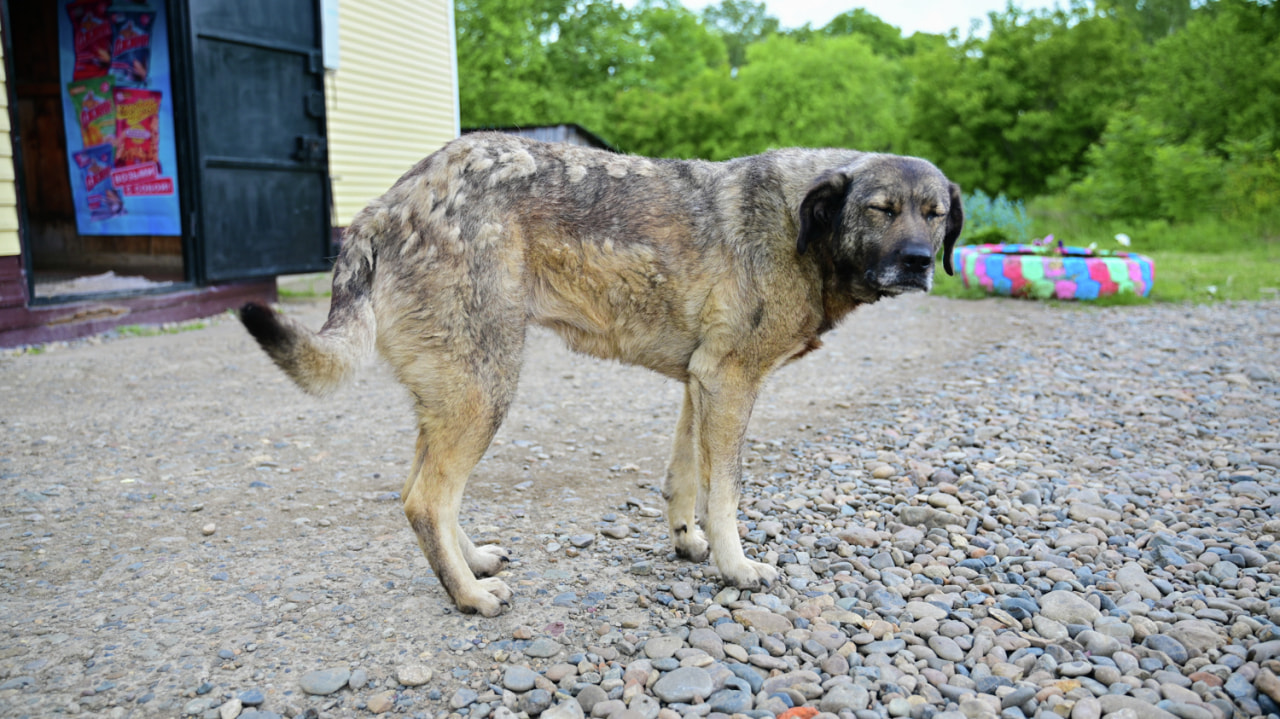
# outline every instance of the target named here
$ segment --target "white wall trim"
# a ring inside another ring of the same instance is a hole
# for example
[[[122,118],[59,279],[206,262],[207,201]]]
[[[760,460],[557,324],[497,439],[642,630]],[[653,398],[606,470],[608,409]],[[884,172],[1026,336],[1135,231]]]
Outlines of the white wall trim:
[[[461,133],[460,116],[460,101],[456,36],[455,13],[453,0],[446,0],[448,7],[448,24],[452,78],[454,113],[454,136],[458,137]]]

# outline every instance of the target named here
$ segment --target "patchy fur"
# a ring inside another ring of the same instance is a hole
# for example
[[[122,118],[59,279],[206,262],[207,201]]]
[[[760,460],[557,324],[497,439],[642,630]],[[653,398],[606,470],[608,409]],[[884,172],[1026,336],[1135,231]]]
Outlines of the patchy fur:
[[[493,617],[506,607],[512,593],[499,578],[476,579],[499,570],[506,554],[474,547],[456,523],[466,480],[504,419],[517,383],[527,323],[553,328],[575,351],[650,368],[687,386],[664,489],[676,553],[699,562],[711,556],[726,583],[752,588],[776,579],[775,568],[746,559],[736,529],[742,442],[758,389],[770,371],[819,347],[819,337],[860,304],[931,286],[934,254],[943,248],[946,267],[964,218],[958,188],[923,159],[840,150],[787,149],[722,163],[653,160],[496,134],[474,134],[455,141],[423,160],[352,221],[336,266],[330,316],[318,334],[257,304],[241,310],[245,325],[274,361],[304,390],[320,394],[340,386],[376,348],[413,396],[419,427],[417,458],[402,495],[404,510],[435,573],[460,609]]]

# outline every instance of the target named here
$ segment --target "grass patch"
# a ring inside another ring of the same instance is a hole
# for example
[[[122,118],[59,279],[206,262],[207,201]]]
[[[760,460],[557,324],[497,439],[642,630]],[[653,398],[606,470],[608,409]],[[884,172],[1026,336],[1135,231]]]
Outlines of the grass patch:
[[[1269,243],[1249,249],[1206,253],[1171,250],[1158,250],[1147,253],[1155,262],[1155,280],[1150,296],[1146,298],[1133,295],[1115,295],[1078,303],[1093,306],[1120,306],[1143,305],[1153,302],[1182,302],[1205,303],[1220,301],[1251,301],[1280,299],[1280,243]],[[950,277],[938,270],[932,294],[957,299],[980,299],[991,296],[979,288],[965,288],[959,276]]]
[[[1155,261],[1156,278],[1153,287],[1152,295],[1155,300],[1165,302],[1202,302],[1241,300],[1275,300],[1280,286],[1280,244],[1272,242],[1260,247],[1211,254],[1180,251],[1155,251],[1150,254]]]
[[[977,287],[965,288],[958,269],[956,276],[949,276],[938,266],[935,270],[934,284],[930,294],[955,299],[976,300],[991,297],[985,291]]]
[[[301,275],[283,276],[277,278],[277,292],[280,300],[311,300],[331,297],[332,274],[328,272],[310,273]]]
[[[978,300],[1002,295],[989,294],[984,290],[977,287],[965,287],[962,279],[958,276],[947,276],[940,268],[935,275],[935,282],[931,294],[955,299],[972,300]],[[1093,306],[1124,306],[1149,304],[1152,300],[1148,297],[1143,297],[1129,293],[1101,297],[1095,300],[1077,302],[1073,301],[1065,301],[1054,299],[1042,300],[1056,304],[1071,305],[1077,304]]]
[[[121,337],[145,337],[176,334],[203,329],[207,327],[208,323],[203,321],[186,322],[157,325],[125,325],[115,328],[114,332]]]
[[[1093,244],[1104,250],[1130,250],[1149,256],[1155,261],[1155,281],[1149,299],[1133,296],[1112,296],[1089,301],[1063,303],[1086,306],[1122,306],[1146,304],[1150,302],[1180,302],[1251,301],[1280,299],[1280,230],[1274,222],[1236,222],[1206,216],[1189,222],[1100,220],[1074,210],[1060,196],[1034,200],[1029,207],[1037,237],[1052,234],[1067,245],[1086,246]],[[990,296],[978,288],[965,289],[959,277],[948,277],[940,271],[936,274],[934,294],[953,298],[972,299]],[[1127,249],[1114,239],[1121,232],[1132,240]]]
[[[330,297],[331,293],[330,289],[323,289],[307,287],[305,288],[297,288],[279,287],[277,291],[279,298],[287,300],[316,299]]]
[[[1231,253],[1280,243],[1280,217],[1257,218],[1252,221],[1229,220],[1214,216],[1205,216],[1184,222],[1172,223],[1163,219],[1145,220],[1101,219],[1075,209],[1062,197],[1044,197],[1033,200],[1029,208],[1036,237],[1052,234],[1069,245],[1086,246],[1095,242],[1100,250],[1130,250],[1154,256],[1159,251],[1172,251],[1203,254]],[[1114,239],[1120,232],[1131,237],[1132,245],[1126,249]]]

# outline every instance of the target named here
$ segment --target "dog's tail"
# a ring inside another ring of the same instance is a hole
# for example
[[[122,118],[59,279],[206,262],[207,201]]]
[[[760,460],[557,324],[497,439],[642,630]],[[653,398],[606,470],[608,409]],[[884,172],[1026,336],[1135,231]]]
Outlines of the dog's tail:
[[[314,395],[323,395],[338,389],[375,350],[376,321],[371,294],[375,268],[374,231],[366,224],[353,222],[344,239],[342,250],[335,264],[330,311],[326,323],[317,334],[294,319],[280,314],[265,306],[250,302],[240,309],[240,318],[245,327],[277,365],[302,389]]]

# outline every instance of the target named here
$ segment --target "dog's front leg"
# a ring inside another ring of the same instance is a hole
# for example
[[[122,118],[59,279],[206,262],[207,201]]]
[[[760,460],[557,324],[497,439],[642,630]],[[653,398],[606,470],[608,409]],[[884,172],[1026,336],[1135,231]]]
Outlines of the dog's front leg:
[[[704,532],[697,522],[706,520],[707,467],[699,461],[697,430],[690,387],[686,385],[683,404],[677,426],[663,489],[671,538],[676,552],[680,557],[697,562],[705,561],[709,553],[709,546]]]
[[[692,377],[688,385],[694,411],[699,461],[708,478],[706,528],[712,557],[725,583],[741,588],[757,588],[772,582],[779,576],[775,567],[746,559],[738,533],[737,514],[741,485],[741,454],[746,430],[760,378],[722,360],[706,364],[707,371],[697,372],[697,363],[691,363]]]

